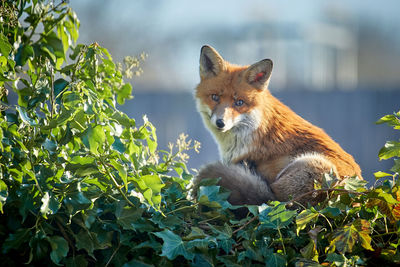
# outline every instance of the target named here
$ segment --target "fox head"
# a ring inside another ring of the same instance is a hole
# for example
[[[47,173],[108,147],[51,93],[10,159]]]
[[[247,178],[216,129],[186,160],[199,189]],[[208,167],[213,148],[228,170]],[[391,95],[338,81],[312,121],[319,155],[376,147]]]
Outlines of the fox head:
[[[201,80],[196,89],[197,106],[207,127],[215,133],[220,132],[243,131],[248,130],[253,131],[259,127],[266,99],[269,92],[267,88],[271,75],[273,64],[270,59],[265,59],[249,66],[238,66],[231,64],[223,59],[215,49],[209,46],[204,46],[201,48],[200,61],[200,76]]]

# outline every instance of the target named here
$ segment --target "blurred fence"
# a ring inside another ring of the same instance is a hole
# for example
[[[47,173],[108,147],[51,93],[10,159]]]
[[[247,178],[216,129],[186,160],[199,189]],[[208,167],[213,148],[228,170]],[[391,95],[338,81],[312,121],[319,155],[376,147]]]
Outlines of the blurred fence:
[[[400,136],[398,132],[384,125],[376,125],[375,121],[384,115],[400,110],[400,91],[393,91],[387,90],[381,91],[359,90],[349,92],[341,91],[318,92],[312,91],[281,92],[273,94],[300,115],[314,124],[322,128],[348,152],[353,155],[362,168],[364,178],[372,182],[374,181],[373,172],[389,170],[393,164],[392,160],[378,161],[378,151],[384,144],[386,140],[398,140]],[[193,95],[189,93],[170,93],[166,92],[150,93],[137,92],[134,99],[126,103],[121,109],[131,117],[135,118],[141,123],[140,119],[143,114],[147,114],[151,122],[156,126],[160,149],[166,149],[168,142],[174,142],[180,133],[184,132],[188,134],[190,138],[200,141],[202,145],[200,154],[190,153],[191,157],[187,165],[193,168],[199,168],[202,164],[219,159],[217,147],[212,137],[205,128],[197,111]]]

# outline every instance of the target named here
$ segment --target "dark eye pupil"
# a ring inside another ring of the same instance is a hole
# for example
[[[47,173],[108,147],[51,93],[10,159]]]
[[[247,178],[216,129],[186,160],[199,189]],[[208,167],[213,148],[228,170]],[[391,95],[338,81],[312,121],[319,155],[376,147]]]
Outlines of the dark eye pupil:
[[[217,101],[219,101],[219,96],[215,94],[212,94],[212,100]]]
[[[242,106],[244,102],[242,101],[244,100],[237,100],[235,103],[236,106]]]

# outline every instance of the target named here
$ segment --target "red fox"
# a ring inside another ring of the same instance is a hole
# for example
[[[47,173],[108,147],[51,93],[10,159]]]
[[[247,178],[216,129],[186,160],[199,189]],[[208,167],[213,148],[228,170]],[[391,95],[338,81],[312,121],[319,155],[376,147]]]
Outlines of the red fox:
[[[264,59],[250,66],[237,66],[225,61],[215,49],[209,46],[202,46],[200,60],[200,82],[196,89],[195,96],[198,110],[202,117],[204,123],[214,137],[218,145],[221,161],[202,167],[193,182],[195,188],[203,178],[221,178],[218,184],[232,191],[228,201],[235,205],[248,204],[261,204],[269,200],[288,201],[314,189],[314,180],[321,181],[324,173],[332,173],[340,179],[356,175],[362,180],[360,168],[351,155],[347,153],[321,129],[302,118],[269,93],[268,86],[271,75],[273,64],[270,59]],[[315,203],[315,196],[310,195],[301,199],[301,203]]]

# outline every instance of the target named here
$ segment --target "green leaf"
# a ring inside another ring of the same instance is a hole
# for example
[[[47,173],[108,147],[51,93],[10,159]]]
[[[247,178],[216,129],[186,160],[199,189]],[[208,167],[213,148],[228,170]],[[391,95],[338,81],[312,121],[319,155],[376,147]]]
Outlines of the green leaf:
[[[360,179],[356,177],[349,177],[351,178],[347,178],[345,181],[344,189],[353,191],[357,191],[359,189],[365,189],[365,186],[368,182],[364,180]]]
[[[285,203],[275,201],[271,203],[274,206],[268,206],[264,204],[261,206],[260,221],[265,227],[275,229],[282,228],[288,226],[293,220],[297,213],[295,210],[287,210],[286,207]]]
[[[376,179],[380,179],[381,178],[391,176],[391,177],[394,175],[385,172],[379,171],[377,172],[375,172],[374,175]]]
[[[85,165],[93,163],[95,159],[92,157],[78,156],[74,156],[70,161],[70,163],[75,164]]]
[[[330,262],[335,264],[335,266],[341,266],[346,267],[346,258],[343,254],[329,253],[328,252],[326,259],[326,261]]]
[[[296,217],[296,226],[297,224],[296,230],[298,236],[299,234],[299,232],[304,229],[309,222],[314,221],[319,216],[318,212],[310,210],[311,209],[307,209],[305,210],[304,210],[299,214]]]
[[[381,149],[378,154],[380,160],[385,160],[394,157],[400,157],[400,142],[392,141],[387,141],[385,145]]]
[[[361,244],[365,249],[373,251],[374,250],[371,245],[371,240],[372,240],[370,235],[371,231],[371,225],[369,221],[362,219],[356,219],[353,223],[353,225],[356,229],[358,233],[358,239]]]
[[[56,56],[59,58],[65,58],[64,49],[62,41],[59,37],[58,38],[55,32],[50,32],[47,36],[43,36],[43,41],[53,48],[52,49],[54,52],[55,56]]]
[[[3,206],[6,202],[8,195],[8,188],[6,184],[3,180],[0,180],[0,212],[3,213]]]
[[[124,104],[126,99],[130,99],[133,97],[131,96],[132,90],[132,86],[128,83],[126,84],[125,84],[118,90],[117,95],[117,102],[119,105],[123,105]]]
[[[143,213],[143,209],[139,208],[135,208],[128,206],[126,206],[126,202],[122,201],[120,203],[119,201],[115,214],[117,218],[117,222],[121,225],[123,229],[128,230],[136,230],[135,226],[134,226],[137,221],[137,220],[141,218]]]
[[[287,266],[287,262],[285,258],[285,257],[280,254],[276,253],[270,253],[272,254],[268,255],[266,262],[265,261],[266,266],[273,266],[278,267],[283,266]]]
[[[3,253],[7,253],[10,249],[14,249],[18,250],[20,248],[22,244],[27,242],[30,238],[31,234],[31,229],[27,228],[20,228],[13,234],[9,234],[7,238],[4,242],[2,246],[2,251]]]
[[[50,152],[55,152],[57,148],[57,144],[53,141],[47,138],[46,138],[44,142],[43,143],[43,147]]]
[[[394,127],[396,129],[400,129],[400,112],[396,113],[392,114],[394,115],[387,115],[383,117],[375,123],[380,124],[386,123],[390,126]]]
[[[59,78],[54,83],[54,95],[58,105],[59,103],[60,105],[61,95],[61,94],[63,91],[69,84],[65,79]]]
[[[47,215],[50,214],[56,214],[61,205],[56,199],[47,192],[46,191],[44,195],[41,199],[42,203],[40,210],[40,211],[43,216],[43,217],[47,219]]]
[[[325,215],[330,218],[336,218],[341,214],[342,214],[341,210],[339,208],[335,207],[328,207],[330,206],[327,207],[322,210],[321,209],[321,213]]]
[[[115,160],[113,158],[111,161],[110,159],[110,163],[118,172],[118,173],[122,180],[126,190],[128,190],[127,172],[126,168],[121,164]]]
[[[400,159],[394,159],[394,164],[392,168],[389,170],[395,173],[400,173]]]
[[[0,34],[0,53],[7,58],[10,53],[12,48],[11,43],[10,45],[6,36],[5,37],[1,31]]]
[[[93,253],[95,249],[96,245],[96,234],[94,233],[89,232],[88,230],[84,230],[82,229],[78,234],[75,239],[76,241],[76,247],[78,250],[83,249],[87,251],[88,255],[89,255],[94,258],[94,254]]]
[[[224,193],[226,194],[220,192],[220,186],[200,186],[199,191],[199,195],[198,199],[200,204],[213,208],[230,208],[231,206],[227,200],[229,194]]]
[[[159,210],[159,206],[161,202],[161,196],[160,194],[161,190],[165,185],[162,181],[158,175],[145,175],[137,179],[135,179],[143,193],[144,198],[147,200],[150,205]]]
[[[171,231],[166,229],[165,231],[155,233],[153,234],[162,239],[163,239],[162,252],[161,256],[166,256],[169,260],[173,260],[174,259],[178,256],[180,255],[184,257],[189,260],[191,260],[194,258],[194,254],[188,251],[187,250],[180,236],[179,236],[175,234]]]
[[[301,255],[306,259],[313,260],[319,267],[318,262],[318,252],[316,248],[316,245],[313,240],[310,240],[310,241],[305,247],[300,250]],[[301,265],[297,265],[297,263],[296,262],[296,266],[316,266],[314,265],[309,265],[305,264]]]
[[[18,110],[20,117],[22,120],[23,121],[28,124],[32,126],[33,126],[37,125],[36,121],[30,118],[27,114],[25,110],[21,106],[17,106],[16,109]]]
[[[122,143],[120,138],[116,137],[114,139],[113,145],[112,143],[112,148],[116,150],[120,153],[124,153],[126,150],[125,145]]]
[[[50,257],[53,262],[57,265],[61,266],[60,261],[66,257],[68,253],[69,249],[67,241],[62,237],[60,236],[49,236],[51,237],[47,237],[47,239],[51,246],[52,250],[51,254],[50,252]]]
[[[354,221],[354,222],[336,230],[330,243],[330,247],[335,249],[339,252],[343,254],[347,252],[352,252],[354,245],[359,241],[364,248],[369,250],[373,250],[370,244],[371,242],[370,231],[371,233],[370,227],[370,223],[363,219],[358,219]]]
[[[97,155],[101,154],[100,153],[99,148],[100,148],[104,145],[106,138],[103,127],[99,125],[98,125],[93,128],[91,127],[88,128],[87,135],[89,146],[90,151],[94,154]]]

